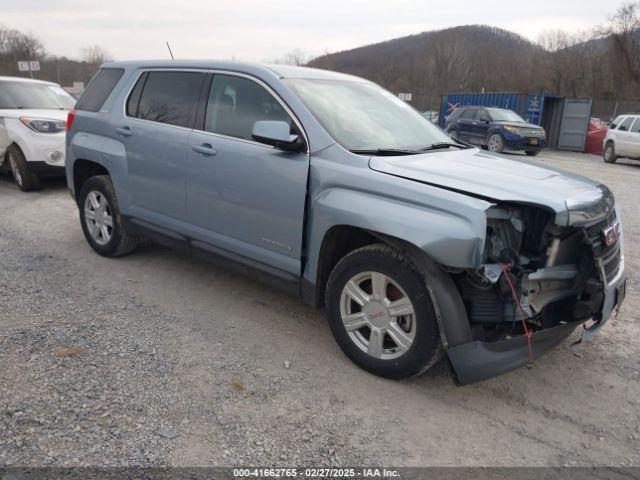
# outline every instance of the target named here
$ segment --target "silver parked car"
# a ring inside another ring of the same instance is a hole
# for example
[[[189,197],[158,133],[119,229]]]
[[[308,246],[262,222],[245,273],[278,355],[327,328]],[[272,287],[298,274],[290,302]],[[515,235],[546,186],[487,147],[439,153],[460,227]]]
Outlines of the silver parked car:
[[[531,362],[559,343],[579,326],[590,322],[581,337],[584,342],[600,329],[625,296],[624,260],[620,212],[609,189],[595,181],[490,154],[452,139],[395,95],[368,81],[339,73],[295,67],[250,65],[209,61],[106,63],[95,77],[68,118],[66,174],[87,242],[99,254],[110,257],[131,253],[144,237],[250,271],[294,293],[312,306],[326,310],[333,335],[345,354],[365,370],[393,379],[420,374],[448,354],[459,382],[466,383],[488,378]]]

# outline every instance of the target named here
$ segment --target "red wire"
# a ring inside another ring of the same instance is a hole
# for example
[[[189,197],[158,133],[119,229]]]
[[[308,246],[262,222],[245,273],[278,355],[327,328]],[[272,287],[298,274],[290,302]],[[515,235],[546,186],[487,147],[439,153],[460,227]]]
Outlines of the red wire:
[[[516,291],[514,286],[508,274],[508,271],[511,267],[510,263],[506,265],[499,265],[506,278],[510,288],[516,306],[520,317],[523,328],[525,332],[525,337],[527,338],[528,352],[529,364],[533,364],[532,341],[533,332],[527,327],[524,312],[518,299]]]

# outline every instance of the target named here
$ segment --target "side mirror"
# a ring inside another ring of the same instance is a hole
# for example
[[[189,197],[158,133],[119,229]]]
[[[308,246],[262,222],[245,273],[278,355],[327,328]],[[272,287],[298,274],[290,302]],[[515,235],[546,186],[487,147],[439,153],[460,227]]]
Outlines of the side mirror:
[[[286,151],[292,151],[299,152],[304,148],[304,144],[299,135],[292,135],[290,132],[290,126],[287,122],[281,121],[256,121],[252,130],[252,138],[256,141],[267,144]]]

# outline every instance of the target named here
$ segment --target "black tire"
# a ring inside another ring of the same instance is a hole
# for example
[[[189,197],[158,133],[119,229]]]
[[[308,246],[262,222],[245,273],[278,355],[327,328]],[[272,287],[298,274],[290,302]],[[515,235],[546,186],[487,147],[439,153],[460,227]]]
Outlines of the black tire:
[[[530,151],[525,151],[526,155],[529,156],[537,156],[540,152],[540,150],[528,150]]]
[[[23,153],[19,147],[15,145],[10,145],[7,150],[5,159],[17,185],[21,191],[26,192],[41,189],[40,179],[29,169],[28,163]]]
[[[603,159],[605,163],[614,163],[616,162],[618,157],[617,156],[615,150],[615,146],[613,142],[610,142],[606,144],[603,154]]]
[[[361,368],[376,375],[387,378],[398,379],[419,375],[437,363],[443,353],[436,317],[426,285],[425,280],[409,259],[396,250],[385,244],[374,244],[353,251],[340,260],[331,273],[327,283],[325,300],[328,319],[335,340],[346,355]],[[342,291],[348,281],[361,272],[379,272],[390,278],[405,291],[412,304],[414,310],[415,332],[413,342],[406,352],[400,356],[392,359],[380,359],[370,355],[359,347],[350,337],[342,320],[340,307]]]
[[[487,149],[492,152],[497,153],[502,153],[504,150],[504,141],[500,133],[495,132],[491,134],[487,140]]]
[[[86,240],[95,252],[106,257],[116,257],[128,254],[134,250],[138,244],[139,240],[138,238],[127,233],[122,221],[118,206],[114,188],[109,175],[101,175],[89,178],[82,186],[80,192],[79,201],[80,221]],[[97,192],[104,197],[107,203],[109,212],[113,220],[111,230],[111,236],[108,242],[104,244],[99,244],[90,233],[85,216],[85,204],[90,193]]]

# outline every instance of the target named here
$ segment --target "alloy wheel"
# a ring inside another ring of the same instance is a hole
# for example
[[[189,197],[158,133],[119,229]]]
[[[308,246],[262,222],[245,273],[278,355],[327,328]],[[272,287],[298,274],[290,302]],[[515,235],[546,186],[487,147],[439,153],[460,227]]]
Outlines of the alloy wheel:
[[[407,352],[411,347],[415,339],[416,330],[415,313],[413,305],[405,291],[392,279],[386,275],[376,271],[360,272],[351,278],[343,288],[340,301],[340,313],[343,324],[350,338],[356,346],[369,355],[377,359],[388,360],[399,357]]]
[[[105,196],[99,191],[93,190],[87,196],[85,201],[84,210],[85,224],[91,236],[96,243],[100,245],[106,245],[111,239],[113,232],[113,217],[111,212],[111,208]]]
[[[493,135],[489,138],[488,147],[490,151],[497,151],[499,148],[499,144],[500,146],[499,138],[495,135]]]

